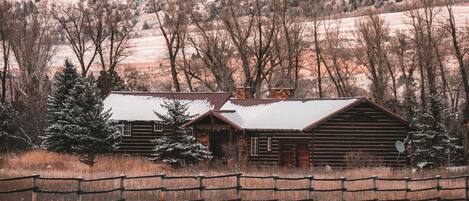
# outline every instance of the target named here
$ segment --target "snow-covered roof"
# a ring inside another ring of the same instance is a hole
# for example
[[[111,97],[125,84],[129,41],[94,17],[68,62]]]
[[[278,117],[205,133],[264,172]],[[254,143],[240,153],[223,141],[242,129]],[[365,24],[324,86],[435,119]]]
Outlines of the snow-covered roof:
[[[289,130],[302,130],[311,125],[343,109],[359,100],[359,98],[345,98],[343,99],[317,100],[272,100],[272,101],[259,104],[250,104],[248,102],[253,100],[246,99],[246,104],[241,100],[232,99],[228,101],[221,107],[221,111],[216,112],[227,120],[244,129]]]
[[[328,118],[336,114],[364,101],[376,106],[385,112],[399,119],[398,116],[377,105],[362,98],[313,99],[290,99],[286,100],[274,99],[229,99],[230,95],[227,93],[152,93],[130,92],[112,92],[104,101],[104,106],[106,110],[110,109],[112,114],[111,119],[115,120],[134,121],[152,121],[159,120],[157,116],[154,112],[163,113],[167,111],[160,106],[166,100],[177,99],[188,105],[188,111],[190,115],[195,115],[194,119],[183,126],[189,126],[211,115],[224,121],[237,129],[256,130],[294,130],[299,131],[308,130]]]
[[[188,104],[188,111],[190,115],[199,115],[209,111],[219,109],[226,101],[229,97],[229,94],[225,93],[152,93],[130,92],[112,92],[104,101],[104,107],[106,111],[110,109],[112,114],[111,119],[115,120],[136,121],[152,121],[159,120],[157,115],[153,112],[164,113],[167,111],[160,105],[166,100],[177,99],[186,104]]]

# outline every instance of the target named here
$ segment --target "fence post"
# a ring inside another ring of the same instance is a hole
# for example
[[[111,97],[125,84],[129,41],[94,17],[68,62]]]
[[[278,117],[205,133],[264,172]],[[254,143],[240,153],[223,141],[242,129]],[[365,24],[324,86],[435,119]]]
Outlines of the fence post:
[[[37,178],[40,176],[37,174],[33,174],[32,177],[32,199],[30,200],[35,201],[37,201],[37,187],[38,189],[37,184]]]
[[[126,177],[126,175],[125,174],[121,174],[120,177],[120,201],[125,201],[125,196],[124,192],[125,190],[124,181]]]
[[[276,193],[277,195],[277,180],[278,176],[277,175],[273,175],[272,177],[272,181],[273,189],[272,194],[273,200],[276,200],[277,196]]]
[[[468,194],[469,188],[469,175],[466,175],[465,178],[465,200],[469,200],[469,192]]]
[[[203,174],[199,174],[198,178],[199,182],[199,196],[200,200],[203,200],[203,193],[204,187],[203,180],[204,176]]]
[[[241,200],[241,173],[237,173],[239,174],[236,174],[236,185],[237,199],[240,200]]]
[[[308,185],[307,183],[308,187],[308,200],[312,200],[313,185],[312,180],[313,182],[313,176],[311,175],[309,175],[307,176],[308,180]]]
[[[372,178],[372,182],[373,188],[372,186],[373,190],[373,194],[374,200],[378,200],[377,193],[377,185],[376,180],[377,182],[377,177],[378,176],[374,175],[370,178]]]
[[[408,193],[409,195],[410,188],[409,190],[409,185],[410,177],[405,177],[405,190],[406,188],[405,195],[405,199],[408,200],[409,200]]]
[[[344,177],[340,177],[340,182],[341,186],[340,193],[340,201],[344,201],[345,199],[344,200],[345,195],[344,197],[345,189],[345,182],[346,178]]]
[[[160,196],[160,201],[164,201],[165,199],[165,181],[164,183],[165,178],[165,174],[161,174],[161,182],[160,189],[161,187],[159,198]]]
[[[440,194],[440,188],[441,190],[440,181],[441,177],[440,175],[436,175],[435,180],[436,178],[436,188],[438,200],[439,200],[441,199]]]
[[[82,201],[82,193],[81,195],[82,189],[82,183],[83,177],[77,177],[77,191],[78,201]]]

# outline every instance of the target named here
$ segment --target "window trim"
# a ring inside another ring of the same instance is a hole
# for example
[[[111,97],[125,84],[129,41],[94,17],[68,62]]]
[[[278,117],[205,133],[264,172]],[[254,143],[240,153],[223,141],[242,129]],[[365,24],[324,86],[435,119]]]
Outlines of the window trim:
[[[267,140],[267,151],[270,152],[272,151],[272,137],[268,137]]]
[[[164,133],[164,124],[158,123],[159,122],[154,122],[153,125],[153,132],[159,132]],[[157,131],[156,127],[157,129],[157,125],[160,126],[161,129],[158,129]]]
[[[128,137],[132,136],[132,126],[131,122],[122,122],[120,125],[121,132],[121,136]],[[128,128],[128,132],[126,132],[126,125]]]
[[[259,138],[257,137],[251,137],[250,146],[250,152],[251,156],[258,156],[258,146]]]

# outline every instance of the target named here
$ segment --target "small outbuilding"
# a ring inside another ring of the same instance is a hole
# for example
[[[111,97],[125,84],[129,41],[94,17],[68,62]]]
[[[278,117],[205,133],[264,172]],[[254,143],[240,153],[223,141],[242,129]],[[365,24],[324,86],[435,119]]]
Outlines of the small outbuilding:
[[[112,110],[112,118],[121,122],[123,137],[119,153],[148,155],[151,151],[152,147],[151,139],[164,135],[164,125],[159,125],[154,111],[163,112],[159,106],[165,99],[177,99],[188,104],[190,114],[197,115],[183,126],[191,128],[198,141],[206,145],[214,155],[214,160],[228,160],[225,158],[235,156],[235,160],[242,165],[302,167],[324,166],[343,167],[353,160],[366,160],[388,166],[403,166],[407,164],[407,153],[398,153],[395,147],[396,141],[405,141],[409,131],[408,123],[397,115],[381,106],[361,97],[326,99],[285,99],[285,97],[276,97],[265,99],[241,98],[232,98],[226,93],[147,93],[113,92],[105,101],[105,107]]]

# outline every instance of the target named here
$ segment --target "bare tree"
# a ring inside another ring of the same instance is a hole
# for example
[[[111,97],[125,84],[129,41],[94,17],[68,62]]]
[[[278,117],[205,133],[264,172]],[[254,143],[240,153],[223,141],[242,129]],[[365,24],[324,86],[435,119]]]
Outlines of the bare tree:
[[[379,104],[384,104],[387,93],[389,78],[392,77],[392,86],[394,98],[396,101],[397,99],[396,78],[392,67],[387,57],[388,53],[386,45],[389,44],[390,38],[389,33],[389,29],[385,21],[380,17],[369,10],[366,16],[356,21],[355,43],[353,43],[351,49],[353,50],[355,57],[359,64],[366,68],[366,74],[371,81],[371,89],[374,101],[375,101]]]
[[[455,20],[453,6],[452,8],[453,0],[447,0],[446,3],[446,8],[448,12],[448,17],[447,21],[444,26],[445,30],[449,32],[451,37],[451,42],[453,49],[453,53],[458,63],[459,71],[461,75],[461,81],[464,88],[464,92],[465,102],[463,106],[462,112],[463,116],[462,122],[464,131],[462,131],[466,133],[463,137],[465,138],[464,143],[465,148],[464,151],[464,161],[466,162],[468,158],[469,142],[467,133],[469,130],[469,88],[468,69],[468,64],[466,56],[469,51],[469,46],[465,45],[462,41],[466,41],[469,39],[469,35],[463,33],[459,30]]]
[[[174,87],[177,92],[181,91],[181,87],[177,75],[177,56],[181,48],[181,44],[183,43],[184,35],[187,32],[187,28],[190,22],[189,18],[195,4],[194,1],[166,0],[150,0],[148,3],[148,12],[153,13],[156,15],[160,30],[165,40],[169,57],[171,70],[171,74],[173,82]]]
[[[88,25],[86,31],[92,41],[101,66],[101,73],[97,81],[103,97],[110,93],[122,81],[116,72],[117,65],[130,55],[129,46],[129,40],[132,32],[136,24],[136,18],[140,14],[136,8],[137,5],[135,1],[129,0],[123,2],[108,0],[101,0],[99,1],[89,0],[88,5],[90,9],[89,14],[85,16],[85,21]]]
[[[221,0],[220,18],[223,24],[224,28],[229,34],[231,41],[234,46],[241,61],[244,78],[244,86],[251,88],[251,95],[258,97],[261,95],[262,84],[272,71],[272,67],[268,66],[271,60],[271,52],[273,48],[273,41],[278,31],[276,21],[274,20],[277,16],[275,12],[271,12],[266,9],[267,3],[261,0],[247,1]],[[278,3],[277,0],[272,3]]]
[[[311,6],[310,13],[311,11],[311,22],[312,24],[311,31],[313,35],[313,46],[312,50],[315,54],[315,58],[316,68],[312,71],[316,71],[317,81],[318,94],[319,98],[323,98],[324,97],[322,85],[322,77],[323,77],[321,69],[321,49],[319,31],[320,26],[321,22],[321,11],[325,8],[321,8],[320,5],[310,2],[309,2],[308,6]]]
[[[20,130],[30,144],[38,144],[39,137],[43,131],[44,126],[45,104],[47,95],[50,89],[49,80],[47,74],[49,67],[51,58],[54,53],[53,43],[54,39],[52,35],[54,31],[51,14],[48,8],[47,2],[41,2],[26,1],[15,3],[13,15],[12,29],[15,30],[15,34],[11,34],[9,39],[14,57],[19,71],[15,73],[15,97],[14,101],[15,108],[21,112],[21,118],[16,121],[21,122],[18,130]]]
[[[90,11],[85,2],[81,1],[74,3],[54,4],[53,9],[54,9],[53,16],[60,26],[64,33],[66,39],[79,63],[81,71],[81,76],[86,77],[89,70],[98,52],[98,48],[94,48],[94,44],[93,44],[89,35],[88,31],[94,28],[91,23],[94,22],[90,18]],[[89,53],[89,58],[84,57]],[[95,44],[101,44],[101,40],[100,42]]]
[[[302,21],[303,10],[299,8],[292,8],[290,5],[290,1],[282,0],[272,4],[274,12],[278,13],[276,21],[277,25],[276,37],[274,39],[273,47],[274,49],[272,54],[277,59],[272,63],[278,65],[277,71],[279,72],[279,77],[275,78],[278,82],[274,84],[281,87],[288,87],[296,90],[299,81],[302,58],[306,45],[304,38],[304,33],[305,25]]]
[[[188,40],[191,46],[196,52],[196,57],[200,59],[213,78],[216,85],[216,87],[209,87],[213,91],[221,91],[230,92],[234,91],[235,86],[233,76],[234,70],[230,67],[230,62],[233,58],[233,49],[229,43],[230,39],[226,31],[217,29],[215,24],[209,21],[208,17],[203,17],[199,16],[200,17],[194,16],[194,24],[196,27],[197,34],[188,37]],[[208,87],[211,84],[207,82],[207,79],[202,79],[199,75],[194,77]]]
[[[11,2],[7,0],[2,0],[0,3],[0,35],[1,45],[0,50],[2,51],[3,69],[0,74],[1,84],[1,96],[0,98],[2,103],[4,103],[6,99],[7,95],[7,76],[9,76],[10,70],[9,65],[10,67],[10,58],[11,48],[8,37],[12,34],[12,30],[10,29],[12,10],[13,6]]]
[[[394,57],[397,65],[401,76],[404,81],[404,90],[403,111],[406,117],[409,121],[412,119],[415,112],[416,103],[415,96],[415,81],[414,74],[417,67],[416,62],[416,55],[413,50],[412,42],[407,34],[402,32],[398,32],[392,37],[391,42],[390,52]]]
[[[320,42],[323,50],[319,53],[320,59],[326,70],[327,77],[335,88],[338,97],[350,96],[354,96],[353,89],[353,83],[351,83],[356,73],[357,69],[357,65],[353,63],[353,58],[349,50],[346,46],[347,40],[342,36],[340,32],[341,26],[341,20],[331,20],[330,17],[328,21],[322,24],[325,31],[324,35],[325,35],[324,39]]]

